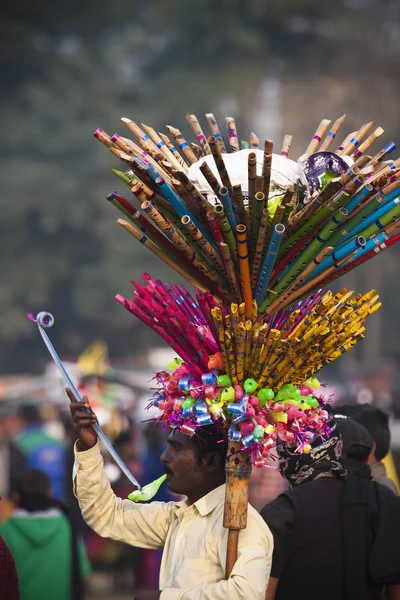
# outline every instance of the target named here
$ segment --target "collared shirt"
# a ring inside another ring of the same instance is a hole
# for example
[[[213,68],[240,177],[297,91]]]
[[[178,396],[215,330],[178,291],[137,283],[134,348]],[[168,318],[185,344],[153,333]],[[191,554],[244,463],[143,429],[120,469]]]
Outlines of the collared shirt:
[[[224,580],[228,530],[223,527],[225,485],[218,487],[192,505],[182,502],[138,504],[118,498],[114,495],[103,469],[103,463],[98,444],[86,452],[76,452],[73,476],[75,494],[78,499],[83,516],[88,525],[100,535],[138,547],[164,550],[160,573],[161,600],[264,600],[271,567],[273,540],[270,530],[255,509],[249,506],[247,528],[239,532],[238,557],[229,579]]]

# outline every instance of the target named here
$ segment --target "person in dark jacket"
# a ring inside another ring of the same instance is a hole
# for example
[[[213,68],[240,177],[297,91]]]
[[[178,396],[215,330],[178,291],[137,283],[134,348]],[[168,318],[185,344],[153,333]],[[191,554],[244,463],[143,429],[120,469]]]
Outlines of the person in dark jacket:
[[[390,450],[390,439],[391,439],[388,415],[380,409],[370,404],[349,404],[336,407],[336,413],[348,417],[364,426],[372,438],[373,444],[369,454],[368,461],[373,479],[379,483],[386,486],[397,494],[398,491],[394,482],[391,478],[387,476],[385,464],[382,461],[388,454]]]
[[[390,600],[399,599],[400,565],[399,541],[400,535],[400,512],[397,497],[384,487],[373,483],[368,473],[360,476],[345,468],[342,453],[342,440],[336,423],[333,417],[329,424],[331,431],[330,439],[315,438],[309,454],[301,454],[287,444],[277,446],[282,475],[288,480],[290,488],[262,509],[261,514],[274,535],[274,548],[270,582],[265,600],[378,600],[383,598],[383,589],[386,584],[386,597]],[[363,456],[368,457],[368,442]]]

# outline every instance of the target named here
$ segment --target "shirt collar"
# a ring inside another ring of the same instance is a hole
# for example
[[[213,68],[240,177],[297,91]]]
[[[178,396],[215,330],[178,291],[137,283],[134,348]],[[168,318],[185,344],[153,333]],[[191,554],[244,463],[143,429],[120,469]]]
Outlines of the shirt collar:
[[[201,498],[192,505],[197,509],[198,513],[202,516],[206,516],[212,512],[220,502],[224,500],[225,494],[226,484],[222,484]],[[187,504],[187,501],[182,501],[175,504],[177,517],[181,513],[187,509],[192,507]]]

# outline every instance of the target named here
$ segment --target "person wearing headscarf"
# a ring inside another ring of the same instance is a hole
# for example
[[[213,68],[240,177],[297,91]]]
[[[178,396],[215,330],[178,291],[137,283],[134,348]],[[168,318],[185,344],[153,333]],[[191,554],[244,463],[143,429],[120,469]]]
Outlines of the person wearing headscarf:
[[[397,501],[397,497],[381,486],[377,490],[368,474],[353,474],[344,464],[342,439],[335,419],[331,418],[328,423],[330,431],[329,437],[318,436],[312,441],[310,453],[301,453],[287,443],[280,444],[277,448],[282,477],[288,481],[290,488],[262,509],[261,514],[274,535],[274,548],[270,582],[267,589],[266,600],[355,600],[377,600],[384,598],[383,589],[386,584],[386,597],[390,600],[399,598],[400,565],[400,553],[385,562],[379,559],[379,553],[387,554],[400,537],[400,509],[396,511],[383,500],[389,494]],[[361,480],[367,485],[361,488],[370,492],[366,510],[358,494],[358,484]],[[393,527],[392,533],[387,528],[388,516],[381,513],[388,509]]]

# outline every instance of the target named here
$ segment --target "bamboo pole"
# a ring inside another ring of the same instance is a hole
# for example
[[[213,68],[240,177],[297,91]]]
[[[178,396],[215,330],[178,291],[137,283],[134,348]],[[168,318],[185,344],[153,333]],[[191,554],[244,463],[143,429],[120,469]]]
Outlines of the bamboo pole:
[[[248,497],[249,482],[251,473],[251,465],[248,453],[241,451],[242,442],[229,442],[228,454],[226,462],[226,485],[225,504],[223,526],[229,530],[226,560],[225,574],[225,578],[228,579],[237,560],[239,535],[241,529],[245,529],[247,525]]]

